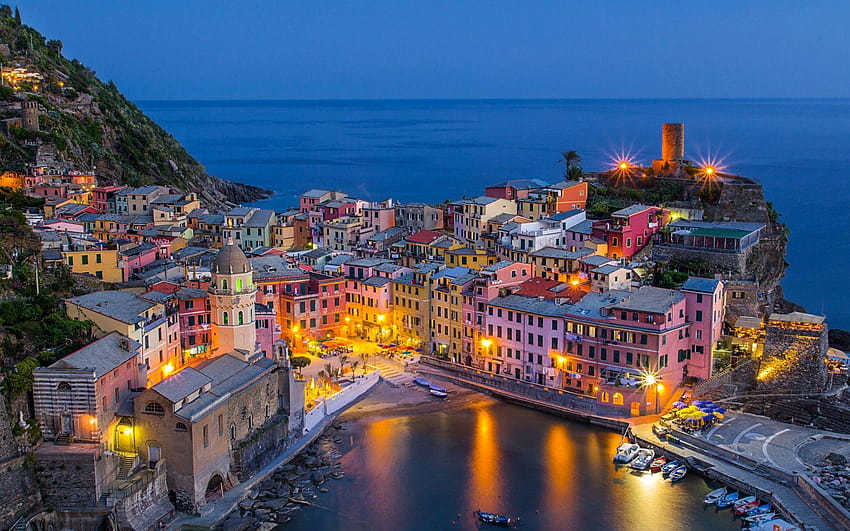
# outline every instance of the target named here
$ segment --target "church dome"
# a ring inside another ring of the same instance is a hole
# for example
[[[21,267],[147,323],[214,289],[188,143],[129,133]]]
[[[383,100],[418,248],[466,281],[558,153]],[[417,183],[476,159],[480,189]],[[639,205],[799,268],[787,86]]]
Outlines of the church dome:
[[[222,274],[245,273],[250,271],[251,267],[244,253],[238,246],[234,244],[232,238],[229,238],[226,244],[220,250],[213,263],[212,270],[212,274]]]

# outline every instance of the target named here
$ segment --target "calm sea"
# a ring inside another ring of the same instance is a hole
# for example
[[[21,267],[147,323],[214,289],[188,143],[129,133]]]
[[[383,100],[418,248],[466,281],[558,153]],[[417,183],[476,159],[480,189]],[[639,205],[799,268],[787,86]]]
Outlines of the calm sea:
[[[365,531],[386,530],[487,530],[496,528],[478,523],[472,513],[477,509],[521,517],[521,530],[585,531],[608,530],[718,531],[740,529],[740,520],[734,520],[731,511],[703,505],[703,496],[715,487],[693,473],[676,485],[662,479],[661,474],[637,473],[626,467],[615,467],[611,461],[622,435],[601,428],[562,419],[510,404],[495,403],[437,413],[361,419],[339,434],[344,441],[339,445],[345,478],[327,483],[329,491],[314,501],[320,508],[305,508],[279,529],[298,531],[325,530]]]
[[[662,122],[685,122],[687,154],[692,160],[719,159],[728,171],[762,181],[767,199],[775,204],[791,230],[787,275],[783,283],[787,297],[814,313],[825,314],[831,327],[850,328],[846,274],[850,257],[850,232],[846,220],[850,199],[850,100],[437,100],[433,101],[359,101],[141,102],[142,109],[180,140],[211,174],[272,189],[277,194],[263,205],[277,209],[296,204],[298,194],[311,187],[339,189],[367,199],[438,201],[482,194],[484,185],[508,178],[560,179],[559,152],[571,149],[579,151],[588,170],[606,169],[615,155],[626,151],[645,164],[660,156],[660,131]]]

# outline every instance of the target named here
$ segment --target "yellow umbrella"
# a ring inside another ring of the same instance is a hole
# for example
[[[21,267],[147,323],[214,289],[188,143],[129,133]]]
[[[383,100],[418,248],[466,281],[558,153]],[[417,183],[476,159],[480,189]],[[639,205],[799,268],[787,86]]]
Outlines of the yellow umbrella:
[[[713,414],[716,418],[720,419],[724,418],[724,415],[721,413],[717,412],[713,412]]]

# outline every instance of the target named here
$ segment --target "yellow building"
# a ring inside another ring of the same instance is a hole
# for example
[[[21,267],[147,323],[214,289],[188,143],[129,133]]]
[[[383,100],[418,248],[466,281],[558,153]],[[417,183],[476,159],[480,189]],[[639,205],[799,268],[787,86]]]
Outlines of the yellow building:
[[[70,269],[72,273],[79,274],[87,274],[111,283],[122,282],[126,280],[124,277],[124,269],[118,257],[119,249],[87,249],[89,250],[71,251],[62,251],[63,260]]]
[[[414,271],[392,280],[393,307],[393,321],[401,343],[415,344],[428,341],[429,337],[431,303],[430,305],[431,287],[431,276],[443,268],[442,264],[430,263],[421,263],[414,266]]]
[[[495,253],[486,249],[465,247],[448,250],[444,253],[445,258],[445,262],[448,267],[465,267],[476,270],[482,269],[497,262],[497,257]]]
[[[90,321],[94,324],[93,331],[98,337],[117,332],[141,344],[142,351],[139,384],[154,385],[172,373],[180,367],[179,350],[179,334],[173,332],[169,339],[169,326],[177,330],[177,314],[166,315],[166,308],[164,304],[141,298],[132,293],[121,291],[100,291],[65,300],[66,315],[70,318],[82,321]]]
[[[463,323],[463,293],[466,287],[470,285],[476,277],[473,270],[463,267],[454,267],[444,269],[432,275],[431,280],[431,336],[430,340],[432,352],[447,357],[457,363],[461,363]]]

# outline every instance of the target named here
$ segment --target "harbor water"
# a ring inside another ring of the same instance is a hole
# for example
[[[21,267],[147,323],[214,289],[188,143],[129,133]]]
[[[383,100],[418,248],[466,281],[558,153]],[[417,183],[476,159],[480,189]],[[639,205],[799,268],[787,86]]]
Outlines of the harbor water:
[[[338,447],[346,477],[328,482],[329,491],[313,501],[318,507],[307,507],[295,514],[292,521],[279,527],[288,530],[420,530],[477,529],[481,526],[472,513],[478,509],[520,517],[522,530],[640,530],[649,529],[711,531],[740,529],[740,521],[733,519],[730,511],[703,506],[703,496],[713,488],[695,474],[690,474],[682,481],[673,485],[658,473],[636,472],[611,462],[622,435],[602,428],[570,421],[502,402],[488,400],[472,406],[428,413],[360,418],[345,422]]]

